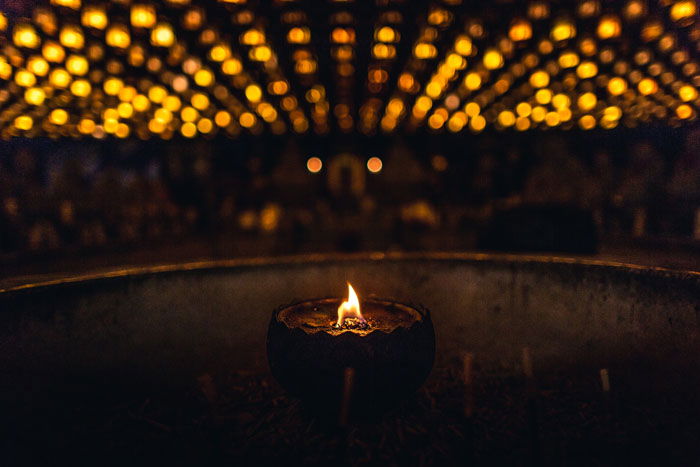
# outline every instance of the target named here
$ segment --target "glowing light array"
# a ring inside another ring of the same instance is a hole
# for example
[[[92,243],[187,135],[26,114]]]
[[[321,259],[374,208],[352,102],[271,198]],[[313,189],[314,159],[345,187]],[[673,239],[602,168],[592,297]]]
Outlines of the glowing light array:
[[[697,119],[700,106],[700,27],[696,0],[583,0],[565,5],[540,0],[508,5],[487,5],[480,11],[458,0],[435,0],[419,7],[411,2],[377,1],[371,18],[357,1],[332,1],[321,13],[308,2],[274,0],[272,9],[244,0],[222,0],[197,4],[187,0],[124,0],[109,2],[78,0],[50,0],[23,17],[0,17],[0,138],[18,136],[163,138],[250,134],[358,132],[370,135],[380,132],[413,131],[479,132],[489,128],[518,131],[552,128],[607,129],[660,122],[674,126]]]

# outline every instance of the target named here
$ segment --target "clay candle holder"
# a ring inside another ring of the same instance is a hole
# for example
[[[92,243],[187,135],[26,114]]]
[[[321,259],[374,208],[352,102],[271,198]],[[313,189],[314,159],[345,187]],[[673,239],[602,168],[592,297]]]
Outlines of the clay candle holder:
[[[424,382],[432,368],[435,354],[435,339],[433,327],[428,310],[388,300],[370,299],[360,302],[352,287],[348,284],[349,296],[347,301],[333,298],[311,300],[276,309],[270,322],[267,341],[268,359],[273,375],[284,388],[310,405],[325,407],[332,412],[343,392],[344,371],[348,368],[354,369],[352,412],[380,411],[415,391]]]

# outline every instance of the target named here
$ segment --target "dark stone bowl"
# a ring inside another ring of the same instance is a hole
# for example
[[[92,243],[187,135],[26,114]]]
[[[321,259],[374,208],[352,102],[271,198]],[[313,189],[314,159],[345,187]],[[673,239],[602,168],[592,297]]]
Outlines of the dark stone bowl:
[[[292,394],[302,399],[307,405],[328,411],[329,415],[337,413],[343,388],[343,371],[348,367],[355,369],[352,401],[353,413],[380,413],[414,392],[424,383],[432,368],[435,356],[435,334],[429,310],[401,304],[417,311],[421,318],[409,327],[398,327],[390,333],[377,330],[363,336],[349,332],[333,335],[323,331],[309,333],[300,328],[291,328],[278,317],[287,306],[274,311],[270,322],[267,339],[267,356],[272,373],[279,383]],[[389,304],[396,302],[374,301]]]

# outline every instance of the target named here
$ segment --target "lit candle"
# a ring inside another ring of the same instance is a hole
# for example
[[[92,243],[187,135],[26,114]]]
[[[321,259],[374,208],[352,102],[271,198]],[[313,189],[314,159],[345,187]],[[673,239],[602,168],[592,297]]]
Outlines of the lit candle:
[[[338,402],[342,393],[343,373],[347,367],[355,370],[353,398],[363,402],[353,407],[377,408],[399,400],[414,391],[422,384],[432,368],[435,351],[434,329],[427,310],[389,300],[367,299],[361,301],[349,283],[347,300],[334,298],[309,300],[276,310],[271,319],[267,342],[269,363],[274,376],[290,392],[316,405]]]

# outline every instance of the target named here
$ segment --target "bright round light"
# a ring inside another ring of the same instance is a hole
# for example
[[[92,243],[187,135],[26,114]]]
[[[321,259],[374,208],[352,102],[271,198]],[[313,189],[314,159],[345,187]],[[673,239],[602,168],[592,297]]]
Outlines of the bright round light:
[[[372,173],[377,173],[381,171],[383,167],[383,165],[382,160],[378,157],[370,157],[367,162],[367,166],[368,170]]]
[[[307,161],[306,166],[309,172],[313,173],[317,173],[321,171],[323,164],[320,158],[316,157],[310,157]]]

